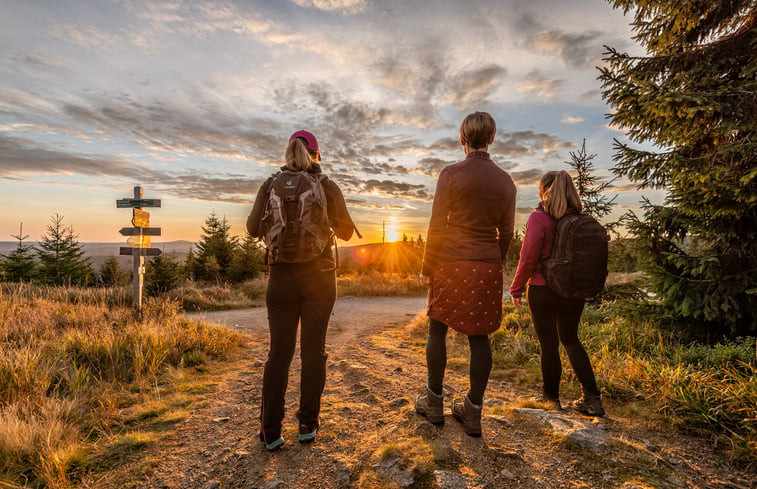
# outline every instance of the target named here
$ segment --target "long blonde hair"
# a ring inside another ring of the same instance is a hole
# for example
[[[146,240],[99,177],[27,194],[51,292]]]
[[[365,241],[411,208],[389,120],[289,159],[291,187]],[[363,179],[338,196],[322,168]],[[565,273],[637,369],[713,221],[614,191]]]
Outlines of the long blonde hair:
[[[551,171],[545,174],[540,180],[539,189],[540,198],[542,199],[544,211],[555,219],[559,219],[567,213],[568,208],[572,208],[579,213],[582,211],[582,203],[580,197],[571,177],[567,171]]]
[[[302,138],[297,137],[292,139],[286,149],[285,156],[286,165],[289,170],[296,171],[302,170],[306,171],[310,168],[312,163],[311,154],[308,150],[304,141]]]

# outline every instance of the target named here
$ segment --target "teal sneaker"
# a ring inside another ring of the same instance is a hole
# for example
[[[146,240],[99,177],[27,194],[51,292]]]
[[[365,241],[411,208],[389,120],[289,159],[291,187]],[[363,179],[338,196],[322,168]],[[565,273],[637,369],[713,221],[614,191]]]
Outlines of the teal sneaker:
[[[317,423],[315,427],[311,428],[304,424],[299,426],[299,433],[298,438],[301,443],[305,443],[313,441],[315,439],[319,426]]]
[[[262,432],[258,434],[260,440],[265,446],[268,451],[273,451],[278,449],[283,446],[284,442],[283,438],[280,436],[269,443],[266,440]]]
[[[284,439],[280,437],[275,440],[269,443],[265,443],[266,449],[269,451],[274,451],[282,447],[284,443]]]

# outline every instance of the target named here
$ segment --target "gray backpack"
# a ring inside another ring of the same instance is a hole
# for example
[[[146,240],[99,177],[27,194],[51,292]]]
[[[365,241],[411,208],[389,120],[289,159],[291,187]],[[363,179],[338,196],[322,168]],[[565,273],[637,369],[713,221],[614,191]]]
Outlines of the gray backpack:
[[[332,234],[328,218],[326,197],[322,183],[327,177],[322,174],[313,174],[302,171],[284,170],[274,175],[263,220],[263,238],[269,254],[269,263],[298,263],[310,261],[320,256],[332,240]]]

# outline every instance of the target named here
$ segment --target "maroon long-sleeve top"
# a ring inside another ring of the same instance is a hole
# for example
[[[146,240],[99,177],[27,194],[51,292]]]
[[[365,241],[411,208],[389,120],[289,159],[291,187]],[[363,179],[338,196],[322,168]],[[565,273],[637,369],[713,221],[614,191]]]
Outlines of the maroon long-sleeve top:
[[[470,260],[497,263],[504,261],[514,233],[516,187],[508,173],[497,166],[485,151],[470,151],[464,161],[446,166],[439,175],[427,236],[427,242],[421,272],[428,277],[439,263],[461,260]]]
[[[537,208],[528,218],[518,266],[510,288],[511,297],[521,297],[528,285],[546,285],[546,281],[541,272],[542,263],[548,259],[551,251],[556,221],[543,210],[541,202]]]

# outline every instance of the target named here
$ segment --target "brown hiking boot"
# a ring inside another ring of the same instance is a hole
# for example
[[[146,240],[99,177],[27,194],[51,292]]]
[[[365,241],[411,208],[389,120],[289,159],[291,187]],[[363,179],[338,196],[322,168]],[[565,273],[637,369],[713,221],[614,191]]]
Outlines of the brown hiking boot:
[[[416,397],[415,402],[415,412],[427,418],[427,420],[433,424],[438,425],[444,424],[443,401],[443,395],[437,395],[426,386],[421,389],[421,394]]]
[[[549,410],[558,411],[563,411],[563,408],[559,399],[553,398],[547,395],[543,395],[535,399],[536,402],[542,404],[547,404]]]
[[[584,394],[581,398],[575,401],[571,404],[571,408],[580,413],[585,415],[599,417],[604,416],[605,412],[602,405],[600,396],[588,396]]]
[[[482,406],[475,406],[467,396],[462,400],[454,400],[452,404],[452,411],[453,417],[462,423],[464,430],[469,436],[476,437],[480,437],[482,433],[481,426]]]

